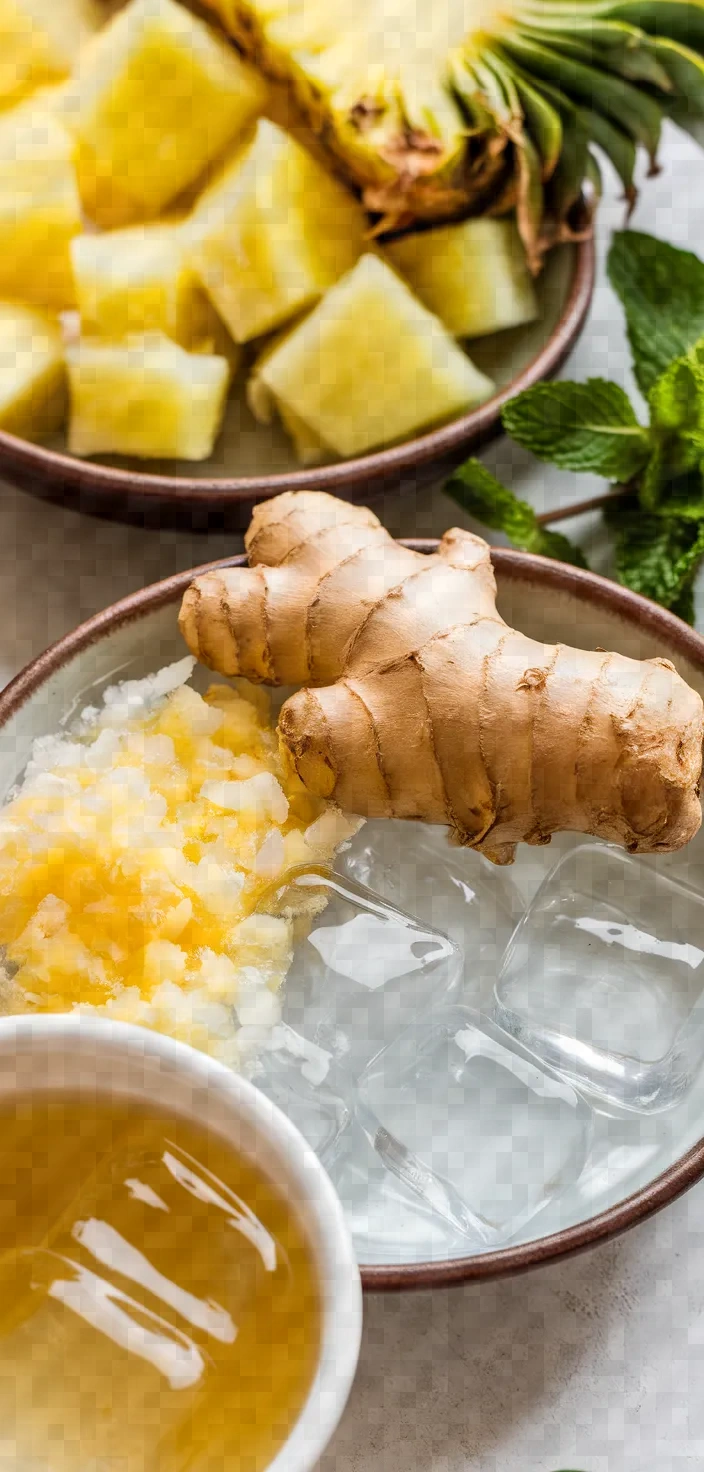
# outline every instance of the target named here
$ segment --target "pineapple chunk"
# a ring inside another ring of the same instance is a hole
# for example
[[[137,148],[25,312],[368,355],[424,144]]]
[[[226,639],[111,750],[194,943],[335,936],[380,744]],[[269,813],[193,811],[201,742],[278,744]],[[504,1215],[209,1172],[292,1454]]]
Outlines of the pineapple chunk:
[[[69,242],[82,228],[80,201],[72,159],[73,145],[69,135],[43,103],[30,99],[0,117],[0,296],[17,298],[59,310],[73,305],[75,299]]]
[[[164,336],[156,334],[114,344],[85,340],[67,350],[71,404],[69,450],[76,455],[111,453],[201,461],[211,454],[222,420],[230,377],[229,363],[221,356],[188,353]]]
[[[460,338],[474,338],[535,320],[538,314],[537,298],[518,231],[513,220],[473,219],[462,223],[400,238],[387,246],[388,256],[422,302],[441,319],[452,334]]]
[[[334,458],[332,453],[296,413],[278,400],[261,378],[260,369],[295,328],[277,332],[269,341],[256,360],[246,386],[246,397],[250,410],[260,424],[271,425],[278,418],[292,441],[297,459],[303,467],[313,467]]]
[[[0,0],[0,34],[2,41],[0,52],[0,105],[7,105],[46,83],[66,77],[72,70],[82,45],[104,22],[104,7],[95,0]]]
[[[41,312],[15,303],[0,303],[0,429],[28,439],[40,439],[52,433],[60,427],[65,417],[67,404],[65,363],[60,329],[54,319]]]
[[[182,224],[174,222],[141,226],[103,234],[88,234],[77,237],[72,244],[72,257],[78,304],[83,332],[116,341],[136,334],[159,331],[184,347],[196,351],[214,351],[228,357],[234,368],[239,352],[186,260],[187,241]]]
[[[367,253],[259,367],[259,377],[280,405],[297,415],[314,435],[340,455],[351,456],[400,439],[461,413],[489,397],[495,388],[451,339],[438,319],[422,306],[390,267],[376,256]]]
[[[316,300],[357,260],[364,243],[365,217],[356,199],[295,141],[270,121],[261,120],[253,140],[243,147],[204,197],[194,216],[192,258],[197,272],[236,341],[244,342],[273,330]]]
[[[93,159],[99,192],[105,193],[113,179],[120,199],[133,201],[135,216],[145,219],[158,215],[170,201],[186,189],[251,121],[264,105],[267,90],[258,76],[241,63],[233,49],[210,28],[172,0],[134,0],[109,23],[85,51],[75,79],[66,92],[62,114],[81,146],[81,170],[89,175]]]

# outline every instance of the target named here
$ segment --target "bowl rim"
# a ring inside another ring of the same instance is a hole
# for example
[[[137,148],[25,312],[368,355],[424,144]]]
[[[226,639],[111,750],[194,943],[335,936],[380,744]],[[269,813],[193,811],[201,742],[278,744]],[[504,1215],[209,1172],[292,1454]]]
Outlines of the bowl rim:
[[[374,494],[376,488],[444,461],[457,463],[471,444],[478,445],[501,431],[500,416],[504,404],[518,393],[554,375],[563,364],[583,326],[591,302],[595,281],[595,246],[591,232],[573,242],[576,260],[568,294],[559,319],[548,339],[516,378],[471,412],[398,445],[329,465],[253,476],[196,478],[114,467],[52,449],[0,430],[0,467],[10,481],[15,475],[25,489],[39,496],[60,500],[73,489],[89,499],[93,514],[107,514],[106,505],[112,498],[137,501],[144,510],[179,510],[224,511],[296,489],[337,491],[351,500]]]
[[[481,1254],[405,1264],[360,1264],[364,1291],[394,1291],[445,1286],[512,1275],[566,1258],[614,1237],[640,1223],[670,1203],[704,1177],[704,1135],[687,1152],[641,1189],[592,1217],[544,1237]],[[671,613],[638,594],[593,572],[514,549],[491,547],[491,560],[496,572],[522,582],[544,581],[559,592],[571,593],[665,639],[667,643],[704,674],[704,637]],[[246,565],[246,554],[237,554],[176,574],[133,593],[97,613],[58,640],[26,666],[0,692],[0,730],[27,701],[64,664],[114,630],[179,600],[194,577],[218,568]],[[433,552],[439,539],[405,539],[402,544],[422,552]]]

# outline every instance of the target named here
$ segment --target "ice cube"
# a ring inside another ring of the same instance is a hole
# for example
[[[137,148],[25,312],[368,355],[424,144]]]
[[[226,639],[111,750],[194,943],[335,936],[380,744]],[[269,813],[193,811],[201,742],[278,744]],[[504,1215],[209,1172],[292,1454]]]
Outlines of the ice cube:
[[[586,1160],[591,1132],[592,1111],[567,1081],[542,1067],[493,1024],[469,1008],[455,1006],[431,1022],[413,1025],[370,1064],[359,1084],[359,1117],[369,1140],[388,1170],[477,1250],[507,1241],[578,1178]]]
[[[294,958],[282,990],[282,1021],[296,1034],[325,1051],[354,1079],[380,1050],[413,1020],[427,1018],[456,991],[462,971],[462,955],[458,946],[445,935],[402,912],[356,882],[311,871],[299,871],[273,896],[270,891],[261,902],[266,911],[295,916]]]
[[[276,1026],[258,1058],[252,1080],[282,1111],[296,1126],[327,1168],[339,1151],[341,1139],[350,1122],[351,1110],[348,1102],[351,1084],[341,1073],[329,1052],[282,1023]]]
[[[395,1264],[452,1258],[466,1251],[466,1240],[415,1193],[388,1171],[370,1144],[359,1122],[354,1119],[344,1138],[344,1147],[327,1168],[343,1207],[360,1264]]]
[[[553,868],[518,926],[506,953],[496,988],[495,1019],[526,1046],[608,1105],[634,1110],[657,1111],[673,1106],[687,1089],[704,1056],[704,896],[648,864],[606,844],[580,843]]]
[[[474,851],[450,845],[447,829],[408,821],[380,821],[368,821],[338,856],[336,871],[379,892],[385,899],[449,936],[464,950],[466,1000],[478,1004],[490,1002],[498,965],[523,907],[513,880]]]

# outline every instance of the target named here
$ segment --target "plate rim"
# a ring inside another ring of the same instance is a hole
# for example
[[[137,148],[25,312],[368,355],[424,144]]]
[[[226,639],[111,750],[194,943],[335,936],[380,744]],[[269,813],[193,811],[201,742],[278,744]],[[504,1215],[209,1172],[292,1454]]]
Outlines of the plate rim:
[[[560,316],[547,340],[518,376],[482,405],[446,424],[395,446],[333,464],[254,476],[200,478],[151,473],[148,469],[124,469],[81,458],[0,430],[0,472],[6,479],[39,498],[74,506],[90,514],[119,520],[175,516],[238,514],[259,500],[271,498],[285,490],[326,490],[352,500],[362,500],[414,476],[419,482],[456,465],[471,450],[501,433],[500,415],[504,404],[518,393],[555,375],[567,358],[584,325],[594,292],[596,251],[592,233],[569,243],[576,257],[570,288]]]
[[[704,1134],[692,1147],[646,1185],[595,1216],[543,1237],[477,1255],[400,1264],[359,1264],[364,1291],[398,1291],[450,1286],[512,1275],[561,1260],[620,1235],[668,1205],[704,1177]],[[661,633],[667,643],[704,674],[704,637],[673,614],[640,595],[593,572],[513,549],[490,547],[494,569],[523,582],[547,582],[558,591],[572,593],[655,634]],[[60,638],[28,664],[0,691],[0,729],[4,728],[28,700],[60,668],[109,633],[180,599],[194,577],[219,568],[247,565],[244,553],[218,559],[144,587],[102,610]],[[402,543],[416,551],[431,552],[438,546],[437,538],[404,538]]]

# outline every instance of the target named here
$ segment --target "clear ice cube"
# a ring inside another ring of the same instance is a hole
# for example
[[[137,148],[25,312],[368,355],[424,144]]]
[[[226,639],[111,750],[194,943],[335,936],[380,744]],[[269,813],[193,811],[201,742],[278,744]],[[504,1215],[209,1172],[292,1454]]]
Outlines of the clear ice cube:
[[[251,1079],[292,1122],[315,1151],[321,1161],[328,1167],[338,1154],[341,1141],[351,1119],[349,1097],[352,1084],[342,1074],[329,1051],[303,1036],[285,1023],[276,1026],[269,1041],[259,1055]]]
[[[593,1112],[567,1081],[541,1066],[492,1023],[468,1008],[455,1006],[440,1017],[410,1027],[370,1064],[359,1084],[359,1118],[367,1137],[387,1169],[474,1248],[496,1246],[515,1236],[537,1214],[579,1178],[588,1153]]]
[[[579,845],[553,868],[517,928],[507,950],[496,987],[494,1015],[498,1023],[531,1050],[609,1106],[640,1111],[662,1110],[673,1106],[688,1088],[704,1056],[704,897],[675,878],[609,845],[587,843]]]
[[[334,1060],[352,1079],[358,1076],[370,1060],[411,1021],[424,1016],[428,1021],[457,989],[463,965],[461,949],[448,937],[399,910],[353,880],[301,870],[277,894],[266,896],[262,903],[267,910],[294,916],[294,958],[282,990],[282,1021],[291,1032]]]
[[[463,949],[466,958],[464,988],[466,1000],[478,1005],[490,1002],[498,964],[524,907],[512,878],[475,852],[449,844],[447,829],[409,821],[368,821],[338,855],[336,871],[379,892],[388,901],[449,936]]]
[[[344,1138],[344,1146],[327,1169],[342,1204],[360,1264],[394,1264],[452,1258],[466,1253],[466,1240],[428,1204],[387,1169],[371,1145],[359,1122],[354,1118]]]

